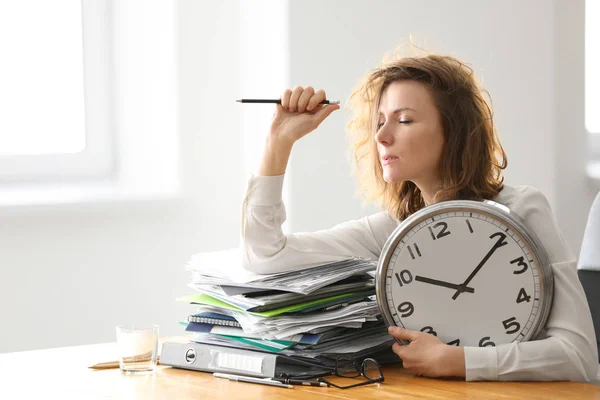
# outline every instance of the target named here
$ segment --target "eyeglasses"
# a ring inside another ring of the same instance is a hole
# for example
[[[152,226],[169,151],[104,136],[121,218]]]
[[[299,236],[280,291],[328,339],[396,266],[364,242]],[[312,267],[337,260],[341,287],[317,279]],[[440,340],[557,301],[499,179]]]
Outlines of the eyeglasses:
[[[334,375],[339,377],[354,378],[362,376],[368,380],[366,381],[346,386],[340,386],[321,377],[317,379],[319,382],[323,382],[340,389],[346,389],[370,384],[384,382],[384,377],[380,365],[374,358],[365,358],[360,365],[355,362],[355,360],[349,357],[342,356],[335,359]]]

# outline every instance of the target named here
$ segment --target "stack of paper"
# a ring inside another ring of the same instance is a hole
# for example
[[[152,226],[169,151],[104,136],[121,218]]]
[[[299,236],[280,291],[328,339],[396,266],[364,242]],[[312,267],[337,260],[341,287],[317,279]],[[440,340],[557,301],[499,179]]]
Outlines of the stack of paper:
[[[201,253],[193,257],[185,268],[192,273],[192,280],[193,284],[209,285],[232,286],[240,288],[248,288],[274,290],[278,290],[303,294],[308,294],[316,290],[354,275],[365,274],[376,269],[376,263],[357,259],[351,259],[302,270],[268,275],[259,275],[248,271],[242,268],[241,252],[238,248],[225,251],[208,253]]]
[[[196,305],[196,313],[188,317],[186,330],[193,333],[193,340],[200,343],[281,353],[292,356],[311,358],[358,354],[391,346],[393,339],[380,319],[378,307],[374,297],[375,286],[372,274],[378,265],[374,262],[355,258],[307,269],[271,275],[259,275],[243,270],[239,248],[226,251],[200,254],[193,257],[185,268],[192,273],[192,281],[188,286],[197,293],[178,299]]]

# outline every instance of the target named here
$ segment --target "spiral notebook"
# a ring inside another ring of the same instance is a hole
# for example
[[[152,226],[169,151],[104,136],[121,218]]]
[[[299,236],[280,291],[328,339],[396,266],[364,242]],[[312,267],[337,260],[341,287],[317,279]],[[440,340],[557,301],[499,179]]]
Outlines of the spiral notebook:
[[[188,316],[188,322],[193,323],[209,324],[214,325],[240,328],[241,326],[237,320],[231,316],[215,313],[205,312]]]

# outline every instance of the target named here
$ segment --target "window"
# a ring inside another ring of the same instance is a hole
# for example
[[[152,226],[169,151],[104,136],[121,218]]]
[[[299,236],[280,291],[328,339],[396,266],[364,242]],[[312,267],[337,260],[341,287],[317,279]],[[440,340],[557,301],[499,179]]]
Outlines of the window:
[[[44,0],[23,0],[16,2],[1,2],[0,7],[0,47],[3,53],[3,61],[0,65],[0,106],[3,111],[0,121],[0,181],[25,181],[108,176],[112,170],[111,127],[112,112],[109,106],[110,97],[111,61],[109,49],[109,2],[61,0],[49,2]]]
[[[11,111],[11,119],[0,118],[0,207],[30,205],[68,204],[90,202],[170,199],[179,198],[181,193],[178,152],[176,69],[176,2],[157,0],[61,0],[49,2],[44,0],[23,0],[18,2],[3,2],[0,6],[0,44],[11,53],[3,58],[10,60],[9,68],[0,63],[0,88],[10,87],[10,92],[0,89],[0,106]]]

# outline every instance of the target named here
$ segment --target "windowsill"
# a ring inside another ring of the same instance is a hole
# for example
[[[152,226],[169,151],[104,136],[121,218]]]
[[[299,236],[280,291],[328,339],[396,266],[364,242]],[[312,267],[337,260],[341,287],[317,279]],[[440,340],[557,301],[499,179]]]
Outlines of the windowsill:
[[[31,183],[27,184],[3,185],[0,189],[0,215],[11,215],[35,212],[56,211],[60,209],[69,210],[102,209],[121,208],[125,206],[139,206],[143,204],[154,205],[158,203],[164,204],[169,203],[179,203],[183,201],[184,197],[179,187],[165,188],[142,188],[126,187],[115,182],[107,181],[108,182],[85,183],[38,184]]]

